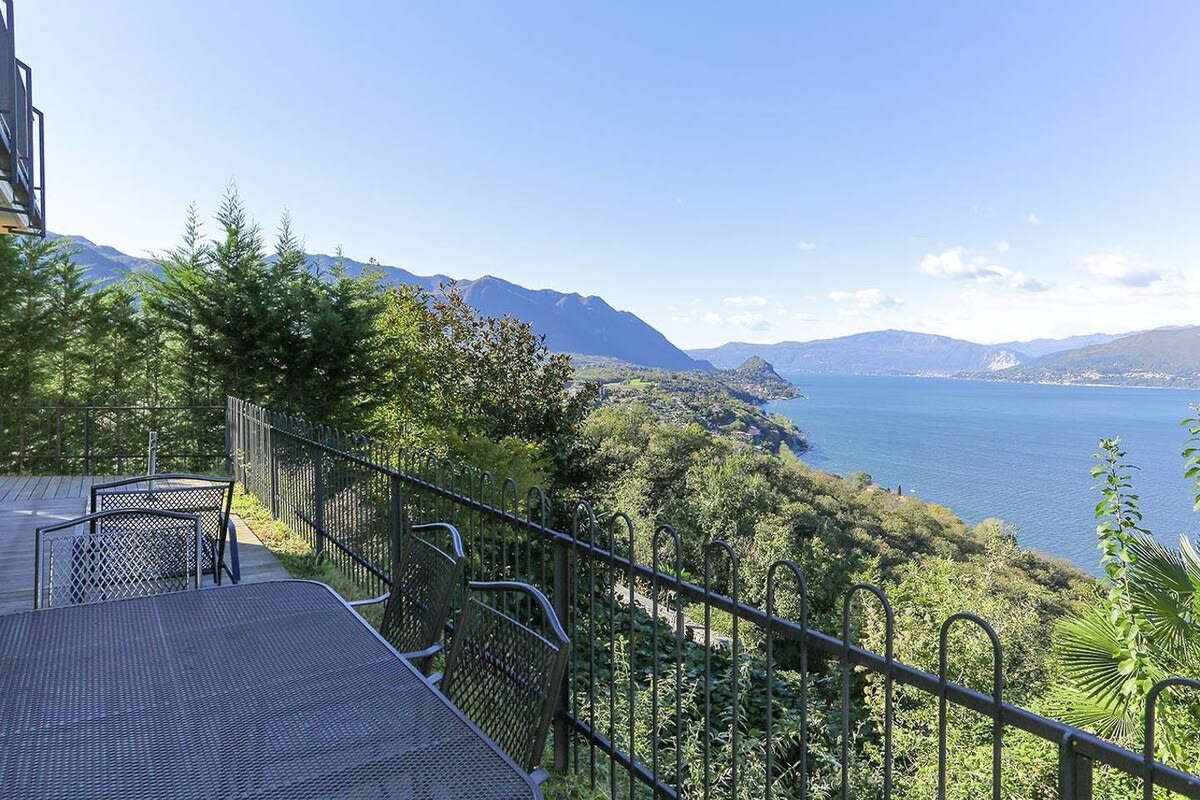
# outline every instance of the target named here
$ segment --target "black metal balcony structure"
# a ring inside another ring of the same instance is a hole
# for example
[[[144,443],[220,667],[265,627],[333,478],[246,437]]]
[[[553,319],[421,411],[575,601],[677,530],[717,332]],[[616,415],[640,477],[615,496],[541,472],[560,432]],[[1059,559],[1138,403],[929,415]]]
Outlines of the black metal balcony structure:
[[[0,231],[41,236],[46,234],[45,206],[44,118],[42,112],[33,105],[33,77],[31,68],[17,57],[14,24],[14,0],[1,0],[0,7],[3,29],[0,33]]]
[[[1200,689],[1193,679],[1167,678],[1152,690],[1141,753],[1006,701],[1002,643],[988,622],[969,612],[954,613],[941,627],[938,673],[904,664],[893,656],[894,610],[881,588],[859,583],[845,591],[842,630],[831,634],[809,624],[807,578],[795,562],[778,560],[767,569],[762,604],[749,605],[736,550],[720,540],[704,546],[701,575],[684,573],[682,538],[667,524],[642,534],[639,559],[632,519],[621,513],[599,515],[588,502],[552,503],[538,488],[521,495],[513,482],[448,461],[397,450],[362,436],[310,423],[230,398],[227,410],[227,445],[238,480],[326,559],[370,589],[390,586],[389,564],[408,524],[442,521],[459,529],[467,552],[463,580],[522,580],[547,594],[574,646],[553,724],[553,762],[613,798],[907,797],[900,787],[909,769],[936,776],[937,798],[1018,796],[1007,782],[1021,779],[1004,760],[1008,747],[1040,752],[1037,796],[1090,800],[1095,796],[1200,797],[1200,779],[1155,759],[1155,701],[1161,696]],[[949,679],[948,663],[962,656],[947,641],[962,635],[978,636],[992,654],[993,675],[987,686],[969,687]],[[927,750],[920,765],[894,757],[894,732],[913,719]],[[875,652],[857,643],[851,623],[854,610],[871,609],[884,645]],[[972,725],[977,760],[967,764],[946,735]]]

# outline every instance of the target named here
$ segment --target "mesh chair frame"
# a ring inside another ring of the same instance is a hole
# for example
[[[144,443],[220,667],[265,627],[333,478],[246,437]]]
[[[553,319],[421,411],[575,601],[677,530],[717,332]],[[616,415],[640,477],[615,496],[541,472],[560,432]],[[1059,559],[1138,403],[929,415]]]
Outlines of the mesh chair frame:
[[[203,535],[200,514],[144,508],[103,511],[35,529],[34,588],[33,608],[90,603],[199,588]],[[65,600],[56,589],[56,579],[69,585]]]
[[[470,582],[462,615],[456,626],[440,684],[442,692],[537,781],[545,780],[546,772],[539,768],[550,723],[558,700],[571,644],[547,598],[533,586],[519,582]],[[540,624],[528,613],[521,620],[507,612],[533,611],[533,606],[540,610]],[[505,595],[499,608],[483,601],[483,595]]]
[[[214,582],[219,585],[222,580],[222,568],[229,575],[233,583],[240,581],[240,566],[235,529],[230,519],[235,478],[186,473],[160,473],[95,484],[91,487],[89,508],[92,513],[119,508],[149,507],[200,514],[206,546],[202,573],[212,573]],[[202,495],[213,494],[218,490],[224,493],[216,503]],[[155,484],[166,484],[173,482],[183,482],[191,485],[163,485],[156,488]],[[229,562],[226,566],[226,550],[228,546]]]
[[[433,656],[443,648],[438,640],[446,626],[454,593],[461,580],[464,562],[464,551],[460,534],[450,523],[430,523],[411,526],[400,555],[393,565],[391,591],[378,597],[350,602],[351,606],[357,608],[386,601],[379,632],[404,656],[425,673]],[[441,547],[422,534],[442,532],[448,547]]]

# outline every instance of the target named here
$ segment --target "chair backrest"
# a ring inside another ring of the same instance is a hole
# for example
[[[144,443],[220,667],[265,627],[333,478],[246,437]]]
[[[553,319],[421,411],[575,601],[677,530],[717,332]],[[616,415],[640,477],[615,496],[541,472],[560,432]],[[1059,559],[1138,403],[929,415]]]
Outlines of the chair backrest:
[[[391,590],[380,627],[380,633],[402,653],[424,650],[436,643],[447,621],[453,596],[462,574],[464,554],[461,538],[455,527],[445,522],[412,526],[401,553],[393,569]]]
[[[218,477],[181,473],[167,473],[125,479],[91,486],[90,512],[135,508],[149,508],[200,514],[203,535],[208,545],[204,549],[202,571],[206,573],[213,572],[217,553],[217,546],[223,539],[229,519],[235,483],[233,478]]]
[[[156,509],[122,509],[101,512],[38,528],[35,532],[35,579],[34,608],[80,604],[183,590],[199,587],[202,544],[201,520],[198,514]]]
[[[473,582],[469,584],[462,615],[455,628],[441,683],[442,692],[523,768],[532,772],[540,764],[549,725],[560,691],[569,651],[570,643],[546,597],[531,585],[512,582]]]

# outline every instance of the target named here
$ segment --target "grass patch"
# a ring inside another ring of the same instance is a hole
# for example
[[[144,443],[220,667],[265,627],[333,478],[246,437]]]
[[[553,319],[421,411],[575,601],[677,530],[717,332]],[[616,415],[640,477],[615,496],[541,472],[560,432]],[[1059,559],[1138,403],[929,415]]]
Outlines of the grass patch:
[[[327,584],[347,600],[363,599],[371,596],[367,590],[335,566],[316,554],[311,544],[290,528],[274,518],[267,507],[254,496],[239,487],[233,498],[233,511],[258,537],[266,548],[274,554],[292,578],[312,580]],[[382,604],[360,609],[368,619],[377,625],[379,621],[376,617],[382,613]]]
[[[568,772],[564,774],[551,774],[542,787],[544,797],[548,800],[608,800],[609,796],[608,792],[590,788],[588,778],[582,773]]]

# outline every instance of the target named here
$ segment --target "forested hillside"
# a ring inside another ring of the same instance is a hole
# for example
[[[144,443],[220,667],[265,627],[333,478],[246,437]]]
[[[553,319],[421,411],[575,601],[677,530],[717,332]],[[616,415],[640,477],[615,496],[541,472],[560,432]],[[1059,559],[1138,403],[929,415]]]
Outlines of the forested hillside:
[[[760,359],[752,359],[737,370],[675,372],[649,369],[608,359],[602,360],[581,356],[576,358],[576,383],[597,385],[601,406],[635,405],[645,409],[657,420],[678,426],[697,425],[707,431],[739,443],[762,448],[778,455],[782,447],[799,454],[808,448],[804,435],[789,418],[766,413],[761,407],[766,401],[799,396],[797,388],[776,374],[770,365]]]

